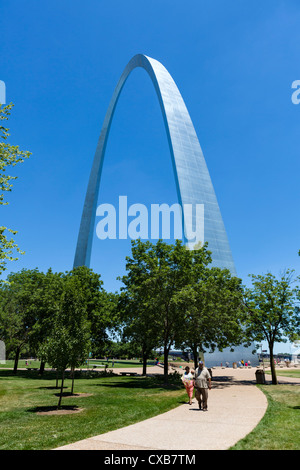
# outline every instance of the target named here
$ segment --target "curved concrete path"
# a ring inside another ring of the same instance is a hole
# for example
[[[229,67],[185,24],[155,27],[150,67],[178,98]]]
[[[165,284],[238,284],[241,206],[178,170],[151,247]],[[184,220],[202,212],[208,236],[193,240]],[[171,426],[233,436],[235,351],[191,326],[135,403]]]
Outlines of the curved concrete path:
[[[254,429],[263,416],[267,408],[267,400],[265,396],[256,386],[255,373],[257,368],[245,369],[219,368],[212,369],[213,376],[212,389],[209,393],[207,412],[199,410],[197,401],[193,399],[193,405],[185,404],[165,413],[135,424],[113,431],[60,447],[59,450],[225,450],[232,446]],[[148,373],[162,373],[162,369],[158,367],[148,368]],[[283,379],[283,381],[294,382],[291,378]],[[266,380],[270,382],[270,376],[266,375]],[[115,369],[119,373],[122,369]],[[139,368],[133,371],[140,372]],[[294,380],[299,384],[299,379]]]

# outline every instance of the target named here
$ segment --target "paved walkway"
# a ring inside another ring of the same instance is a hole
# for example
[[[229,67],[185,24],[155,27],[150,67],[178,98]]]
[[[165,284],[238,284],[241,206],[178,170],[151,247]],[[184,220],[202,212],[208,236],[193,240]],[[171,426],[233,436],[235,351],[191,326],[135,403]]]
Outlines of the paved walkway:
[[[256,381],[255,376],[256,368],[246,369],[216,368],[212,370],[213,375],[212,388],[209,392],[208,407],[208,412],[199,410],[197,401],[193,399],[192,405],[185,404],[165,413],[138,423],[110,432],[83,440],[58,448],[64,450],[225,450],[232,446],[254,429],[263,416],[267,408],[267,400],[264,394],[255,385]],[[300,379],[296,379],[279,377],[280,368],[277,372],[279,383],[300,383]],[[158,367],[148,368],[149,373],[162,373],[162,369]],[[127,371],[130,369],[115,369],[115,372]],[[266,381],[271,382],[271,376],[266,375]],[[136,372],[140,372],[140,369],[131,369]]]

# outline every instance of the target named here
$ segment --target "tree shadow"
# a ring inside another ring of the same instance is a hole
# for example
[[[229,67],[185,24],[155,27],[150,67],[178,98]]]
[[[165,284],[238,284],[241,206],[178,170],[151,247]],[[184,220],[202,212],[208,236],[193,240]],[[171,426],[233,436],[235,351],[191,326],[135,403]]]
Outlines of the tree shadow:
[[[61,396],[62,398],[64,397],[68,397],[74,395],[70,392],[61,392],[63,393],[57,392],[59,393],[55,393],[54,396],[59,397]]]
[[[56,415],[69,414],[78,413],[84,410],[76,405],[63,405],[58,408],[57,406],[39,406],[32,408],[28,409],[27,412],[36,414],[41,415]]]
[[[43,389],[46,390],[60,390],[61,388],[61,386],[45,386],[43,387],[38,387],[38,389],[43,390]],[[68,387],[68,386],[64,386],[63,389],[69,388]]]
[[[278,383],[278,385],[282,385],[297,386],[299,387],[300,383],[298,382],[290,382],[287,380],[280,380],[280,377],[277,377]]]
[[[22,370],[18,370],[15,374],[13,370],[2,369],[1,371],[0,369],[0,378],[20,378],[24,379],[45,380],[49,380],[56,379],[56,371],[44,371],[43,374],[39,374],[39,369],[35,370],[36,371]]]
[[[98,386],[110,388],[136,388],[145,389],[160,388],[166,390],[173,390],[182,389],[182,383],[173,383],[169,382],[168,384],[163,384],[163,378],[160,380],[152,378],[139,378],[135,377],[135,378],[124,380],[117,380],[119,381],[112,380],[108,383],[98,383],[93,385],[97,387]]]
[[[86,395],[87,396],[91,395],[92,394],[85,393],[67,392],[63,392],[62,395],[62,397],[74,397],[74,398]],[[57,394],[53,394],[55,395],[53,396],[60,397],[60,393],[55,393]]]
[[[57,372],[54,370],[44,370],[43,374],[39,374],[39,370],[35,371],[23,370],[18,370],[15,374],[12,369],[0,369],[0,378],[20,378],[24,379],[45,380],[56,380],[57,376]],[[104,371],[95,371],[92,370],[88,371],[75,371],[75,380],[91,380],[96,378],[103,379],[110,377],[116,377],[116,374],[104,373]],[[72,373],[67,369],[65,377],[68,381],[71,377],[68,375]],[[60,373],[58,379],[61,380]]]
[[[251,385],[256,384],[256,379],[250,380],[237,379],[236,377],[230,376],[214,376],[212,379],[212,384],[217,386],[213,388],[225,388],[229,386],[242,385],[247,386]]]

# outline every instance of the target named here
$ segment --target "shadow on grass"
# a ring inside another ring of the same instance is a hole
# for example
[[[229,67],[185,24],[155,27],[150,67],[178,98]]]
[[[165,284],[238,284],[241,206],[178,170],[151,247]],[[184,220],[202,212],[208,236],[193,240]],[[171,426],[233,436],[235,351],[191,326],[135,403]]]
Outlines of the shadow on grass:
[[[93,394],[88,393],[84,393],[68,392],[63,392],[62,395],[62,397],[74,397],[74,398],[87,396],[91,396]],[[60,393],[57,393],[53,395],[60,398]]]
[[[17,378],[28,379],[47,380],[56,379],[56,372],[54,371],[44,371],[43,375],[39,374],[38,370],[34,371],[24,370],[18,370],[15,374],[13,370],[6,370],[2,369],[4,370],[0,370],[0,378]]]
[[[50,386],[38,387],[38,389],[43,390],[60,390],[61,388],[60,384],[59,386]],[[64,386],[63,389],[69,388],[68,387],[68,386]]]
[[[43,374],[39,374],[38,369],[37,371],[19,370],[15,374],[12,370],[8,370],[2,369],[4,370],[0,370],[0,378],[17,378],[39,380],[56,380],[57,373],[54,371],[44,370]],[[114,374],[105,373],[98,371],[92,371],[92,370],[87,373],[81,373],[78,371],[75,372],[75,379],[78,380],[84,379],[83,380],[95,379],[99,378],[100,379],[105,379],[109,377],[115,377],[118,375]],[[70,371],[66,371],[66,378],[68,381],[69,377]],[[59,381],[61,378],[60,373],[59,375]]]
[[[118,375],[110,375],[112,374],[93,376],[76,374],[75,377],[76,381],[88,381],[90,380],[95,382],[90,385],[111,388],[138,388],[143,389],[160,388],[163,390],[180,390],[183,386],[180,380],[171,376],[169,378],[169,383],[164,385],[164,375],[152,377],[122,377]],[[36,371],[19,370],[16,374],[11,370],[0,370],[0,378],[9,378],[39,380],[39,381],[56,380],[56,371],[44,371],[43,375],[41,375]],[[38,387],[41,389],[50,390],[59,390],[60,386],[58,388],[53,384],[51,385]],[[66,384],[63,388],[69,388]],[[67,375],[66,380],[70,379]]]
[[[148,389],[157,388],[173,390],[182,389],[182,382],[170,382],[164,385],[163,376],[161,380],[152,378],[132,378],[130,379],[122,377],[117,380],[113,378],[107,383],[98,383],[93,386],[98,386],[110,388],[135,388]]]
[[[28,412],[40,415],[56,415],[69,414],[78,413],[84,410],[75,405],[63,405],[58,408],[57,406],[38,406],[27,410],[27,413]]]

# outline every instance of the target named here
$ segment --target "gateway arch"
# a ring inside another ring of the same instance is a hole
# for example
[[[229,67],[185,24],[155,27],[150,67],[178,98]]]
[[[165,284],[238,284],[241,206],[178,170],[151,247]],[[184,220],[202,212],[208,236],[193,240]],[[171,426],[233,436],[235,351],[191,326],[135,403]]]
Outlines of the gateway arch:
[[[236,272],[227,236],[218,203],[208,170],[194,127],[183,99],[172,77],[163,65],[156,60],[141,54],[137,54],[131,59],[125,68],[113,93],[103,124],[95,154],[87,189],[79,232],[74,263],[74,267],[85,265],[89,266],[90,262],[96,210],[106,145],[115,109],[122,89],[130,73],[137,67],[142,67],[149,75],[153,83],[159,102],[164,121],[172,162],[179,204],[183,207],[187,204],[204,204],[204,239],[208,244],[208,248],[212,253],[212,265],[221,268],[228,268],[234,276]],[[189,233],[196,223],[196,214],[193,210],[193,218],[189,222],[183,220],[184,225],[190,222]]]

